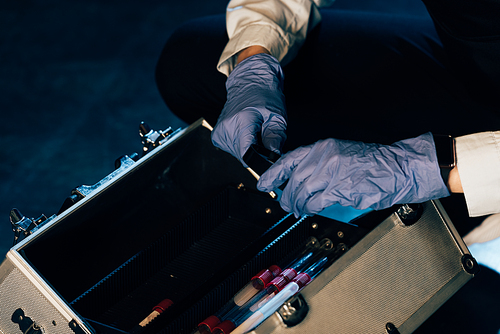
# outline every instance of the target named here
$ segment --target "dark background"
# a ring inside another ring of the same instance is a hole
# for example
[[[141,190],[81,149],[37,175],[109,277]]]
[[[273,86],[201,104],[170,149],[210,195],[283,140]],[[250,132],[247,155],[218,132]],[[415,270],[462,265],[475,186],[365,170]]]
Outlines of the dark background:
[[[165,42],[176,26],[192,18],[225,12],[227,0],[166,1],[152,0],[145,2],[122,0],[95,1],[25,0],[1,0],[0,5],[0,231],[0,252],[2,257],[12,245],[13,234],[9,223],[9,211],[17,207],[25,216],[35,218],[42,214],[49,216],[56,213],[72,189],[82,184],[92,185],[114,170],[114,160],[122,155],[141,151],[138,124],[144,119],[153,129],[178,128],[187,125],[174,116],[163,103],[155,87],[154,72],[156,62]],[[417,0],[337,0],[334,7],[418,15],[427,15],[423,4]],[[480,261],[497,258],[497,248],[475,247]]]
[[[167,109],[157,91],[154,79],[155,65],[164,44],[176,26],[192,18],[225,12],[227,0],[195,1],[165,1],[153,0],[145,2],[125,0],[94,1],[22,0],[2,0],[0,6],[0,202],[0,253],[4,254],[10,248],[13,236],[10,230],[9,213],[12,208],[18,208],[26,217],[37,218],[43,213],[48,216],[56,213],[72,189],[82,184],[92,185],[112,171],[115,159],[122,155],[140,151],[141,145],[138,130],[139,123],[143,120],[156,130],[187,126]],[[401,12],[426,15],[423,5],[417,0],[354,1],[340,0],[334,6],[389,12]]]

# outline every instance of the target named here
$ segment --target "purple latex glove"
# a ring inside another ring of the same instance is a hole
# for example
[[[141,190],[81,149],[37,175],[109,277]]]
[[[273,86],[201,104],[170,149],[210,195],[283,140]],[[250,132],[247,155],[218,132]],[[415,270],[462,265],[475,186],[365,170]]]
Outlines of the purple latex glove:
[[[226,81],[227,101],[212,132],[212,141],[215,146],[231,154],[237,158],[247,167],[242,158],[249,147],[257,142],[256,137],[257,133],[261,132],[262,143],[265,147],[277,153],[281,153],[281,149],[286,139],[285,131],[287,119],[284,94],[283,93],[283,73],[279,62],[273,57],[267,54],[257,54],[245,59],[235,67]]]
[[[274,190],[288,179],[288,183],[283,192],[280,200],[282,208],[298,217],[304,214],[315,214],[335,203],[345,206],[351,206],[357,209],[371,208],[377,210],[387,208],[395,204],[423,202],[432,199],[448,196],[449,192],[441,177],[436,155],[433,137],[431,132],[418,137],[397,142],[391,145],[368,144],[361,142],[331,139],[323,140],[309,146],[301,147],[285,155],[262,175],[257,185],[258,189],[262,191]]]

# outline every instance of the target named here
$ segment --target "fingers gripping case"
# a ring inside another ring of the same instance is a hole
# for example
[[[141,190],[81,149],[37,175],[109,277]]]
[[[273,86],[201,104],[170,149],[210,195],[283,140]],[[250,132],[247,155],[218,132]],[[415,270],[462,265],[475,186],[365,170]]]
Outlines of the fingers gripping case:
[[[15,226],[21,236],[20,241],[9,251],[0,267],[0,334],[85,333],[105,334],[128,333],[191,333],[202,320],[215,313],[258,272],[274,264],[281,265],[292,262],[311,240],[327,240],[335,251],[327,267],[297,294],[278,307],[274,313],[251,331],[255,333],[410,333],[474,275],[477,266],[438,201],[427,202],[416,209],[406,206],[370,213],[349,224],[320,216],[297,218],[283,211],[273,196],[257,191],[255,176],[230,155],[215,148],[210,141],[211,127],[202,119],[187,128],[142,136],[146,155],[140,158],[123,156],[116,170],[94,185],[76,187],[58,214],[45,219],[16,219]]]

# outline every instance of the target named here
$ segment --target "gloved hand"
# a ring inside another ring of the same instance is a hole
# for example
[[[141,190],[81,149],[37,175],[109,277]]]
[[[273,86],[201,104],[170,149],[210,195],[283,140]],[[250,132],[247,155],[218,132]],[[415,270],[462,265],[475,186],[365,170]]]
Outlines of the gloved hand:
[[[436,156],[433,138],[431,132],[418,137],[397,142],[389,146],[351,141],[331,139],[319,141],[312,145],[299,148],[283,156],[261,176],[257,186],[260,191],[272,191],[289,179],[280,199],[281,207],[288,212],[293,212],[297,218],[305,214],[315,214],[335,203],[345,206],[351,206],[357,209],[371,208],[377,210],[390,207],[395,204],[417,203],[432,199],[448,196],[449,192],[442,179]]]
[[[263,146],[277,153],[281,153],[281,149],[286,139],[285,131],[287,119],[283,89],[283,81],[284,77],[279,62],[272,56],[262,53],[247,58],[235,67],[226,81],[227,101],[212,132],[212,141],[215,146],[231,154],[237,158],[247,167],[242,158],[249,147],[257,142],[256,137],[257,133],[261,133]]]

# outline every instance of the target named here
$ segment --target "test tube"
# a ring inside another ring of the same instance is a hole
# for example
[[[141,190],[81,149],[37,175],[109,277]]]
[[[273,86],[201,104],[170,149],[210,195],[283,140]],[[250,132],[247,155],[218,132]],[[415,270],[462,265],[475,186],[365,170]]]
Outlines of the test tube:
[[[249,300],[256,294],[263,289],[276,277],[281,273],[281,268],[275,265],[261,271],[252,277],[251,281],[244,286],[241,290],[237,292],[233,298],[214,314],[203,320],[191,334],[210,334],[215,327],[222,321],[229,312],[235,308],[237,309]]]
[[[318,253],[323,256],[318,261],[318,256],[312,257],[317,260],[302,273],[296,274],[295,270],[290,270],[287,279],[283,277],[278,277],[271,282],[269,287],[258,294],[243,307],[233,311],[227,315],[226,320],[214,328],[213,334],[226,334],[230,333],[245,322],[255,313],[260,312],[268,304],[274,305],[279,302],[286,296],[291,296],[299,290],[322,271],[329,259],[322,253]],[[275,300],[277,296],[282,296],[276,302]],[[288,287],[290,282],[294,282],[291,287]],[[251,321],[255,321],[255,316]],[[291,268],[288,268],[284,273]],[[250,323],[247,322],[245,326]]]
[[[282,289],[296,276],[297,272],[293,269],[287,268],[277,277],[270,282],[266,288],[257,294],[249,301],[241,307],[236,307],[226,314],[225,319],[221,324],[224,324],[221,328],[219,324],[214,328],[213,333],[224,333],[229,327],[228,322],[236,323],[243,313],[244,314],[248,313],[250,308],[255,305],[259,305],[260,306],[275,295]],[[222,330],[222,328],[226,328],[226,330]]]
[[[332,243],[330,239],[325,238],[321,242],[321,244],[308,252],[308,253],[292,263],[290,266],[284,268],[293,268],[297,273],[303,271],[307,268],[313,264],[332,250]]]
[[[260,272],[252,278],[250,283],[248,284],[237,293],[235,295],[233,298],[234,304],[238,306],[242,306],[249,300],[257,293],[262,290],[275,278],[282,273],[280,266],[272,265],[266,270]]]
[[[269,283],[281,273],[280,267],[273,265],[268,270],[264,270],[252,278],[251,282],[249,283],[238,292],[235,295],[232,299],[213,315],[203,320],[191,334],[208,334],[230,314],[237,314],[242,306],[246,303],[260,291],[266,287]],[[319,248],[319,241],[314,237],[310,237],[307,241],[303,250],[298,256],[298,260],[293,261],[284,268],[290,268],[301,267],[312,256],[313,252]],[[296,274],[296,270],[294,271],[288,271],[284,277],[290,280],[293,278],[292,274]]]
[[[131,333],[141,333],[145,328],[148,324],[161,314],[174,303],[169,299],[164,299],[155,306],[150,314],[145,318],[137,325],[132,329]]]
[[[251,312],[238,320],[235,325],[240,324],[234,330],[222,333],[242,334],[245,333],[256,327],[268,317],[278,310],[281,305],[293,296],[317,276],[324,268],[326,263],[328,262],[328,258],[324,257],[310,267],[305,272],[300,273],[273,298],[266,303],[260,308],[254,312]]]
[[[237,323],[241,317],[251,312],[254,312],[261,307],[271,299],[278,293],[296,276],[298,272],[302,271],[318,261],[319,258],[323,257],[326,251],[330,250],[332,245],[330,239],[324,239],[319,248],[317,241],[314,250],[306,246],[306,250],[301,253],[302,256],[290,264],[291,267],[286,269],[263,290],[257,294],[242,307],[233,309],[226,315],[225,320]]]

